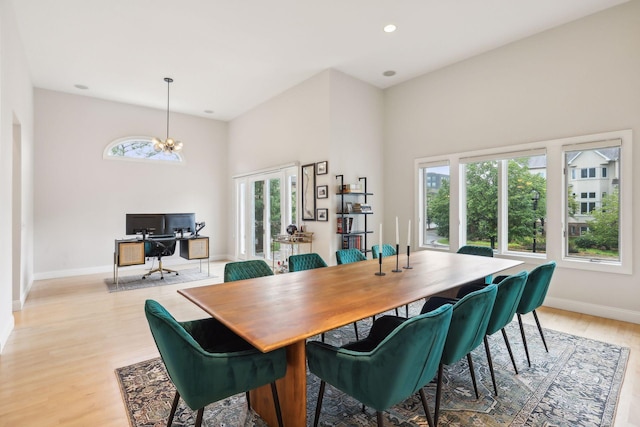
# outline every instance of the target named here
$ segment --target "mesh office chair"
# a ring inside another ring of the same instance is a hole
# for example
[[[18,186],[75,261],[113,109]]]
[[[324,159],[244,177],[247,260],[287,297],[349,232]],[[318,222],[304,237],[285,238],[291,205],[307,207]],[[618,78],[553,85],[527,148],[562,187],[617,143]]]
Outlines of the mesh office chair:
[[[159,272],[161,281],[164,279],[164,273],[174,273],[179,276],[179,271],[164,268],[162,262],[162,257],[166,256],[170,256],[174,254],[176,245],[176,241],[174,237],[170,236],[160,236],[144,240],[145,252],[145,257],[156,257],[158,260],[158,268],[152,269],[141,277],[145,279],[154,273]]]

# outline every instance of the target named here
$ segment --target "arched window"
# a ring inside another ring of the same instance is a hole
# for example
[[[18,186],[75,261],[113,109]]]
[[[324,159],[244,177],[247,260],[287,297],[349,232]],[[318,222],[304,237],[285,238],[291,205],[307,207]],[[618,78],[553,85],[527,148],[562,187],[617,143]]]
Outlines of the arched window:
[[[103,159],[109,159],[143,161],[178,163],[183,163],[184,159],[182,153],[173,152],[169,153],[155,150],[152,137],[144,136],[130,136],[128,137],[120,138],[110,143],[105,149],[103,153]]]

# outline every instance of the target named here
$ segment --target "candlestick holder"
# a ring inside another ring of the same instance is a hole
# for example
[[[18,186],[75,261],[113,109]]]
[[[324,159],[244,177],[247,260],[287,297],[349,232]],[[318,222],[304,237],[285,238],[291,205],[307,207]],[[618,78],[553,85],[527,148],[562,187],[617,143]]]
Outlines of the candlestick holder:
[[[411,269],[414,267],[410,266],[410,245],[407,245],[407,265],[402,268],[407,269]]]
[[[403,271],[400,269],[399,268],[399,245],[400,244],[396,243],[396,267],[392,272],[398,273]]]
[[[379,276],[383,276],[387,274],[383,272],[382,271],[382,258],[383,256],[382,251],[381,249],[378,257],[379,261],[379,272],[376,272],[375,275]]]

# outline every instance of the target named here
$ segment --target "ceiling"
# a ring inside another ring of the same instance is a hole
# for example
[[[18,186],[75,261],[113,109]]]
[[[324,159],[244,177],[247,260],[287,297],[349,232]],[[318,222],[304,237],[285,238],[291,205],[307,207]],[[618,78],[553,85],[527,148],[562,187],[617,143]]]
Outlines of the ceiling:
[[[171,86],[171,110],[221,120],[230,120],[325,69],[333,68],[380,88],[385,88],[531,35],[622,3],[627,0],[184,0],[12,0],[34,87],[42,88],[162,109],[166,109],[167,76],[175,79]],[[394,33],[385,33],[382,28],[390,22],[398,26]],[[397,73],[391,77],[382,76],[389,69]],[[89,89],[78,89],[74,85],[83,85]]]

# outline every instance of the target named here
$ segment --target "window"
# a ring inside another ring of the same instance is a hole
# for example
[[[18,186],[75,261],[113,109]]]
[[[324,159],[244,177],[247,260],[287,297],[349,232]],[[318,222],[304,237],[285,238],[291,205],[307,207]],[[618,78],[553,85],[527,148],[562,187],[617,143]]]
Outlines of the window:
[[[595,176],[596,165],[607,161],[608,167],[601,167],[602,178],[607,178],[607,169],[611,170],[613,174],[612,179],[603,179],[596,181],[567,180],[567,185],[576,190],[580,191],[581,199],[579,212],[574,211],[568,204],[566,210],[567,214],[566,221],[569,227],[580,225],[580,236],[569,236],[566,240],[565,254],[569,257],[581,259],[608,261],[619,261],[620,235],[620,204],[619,189],[620,181],[615,174],[620,170],[621,154],[619,140],[567,147],[565,154],[565,161],[567,166],[581,167],[581,178]],[[600,199],[596,196],[601,194]]]
[[[286,234],[286,227],[290,224],[297,224],[297,166],[287,166],[280,169],[235,177],[236,187],[236,255],[238,259],[272,259],[272,253],[271,240],[279,234]]]
[[[133,136],[118,139],[110,143],[105,149],[103,153],[103,158],[108,159],[163,162],[180,163],[184,161],[182,154],[177,152],[168,153],[160,151],[156,151],[154,148],[153,138],[145,136]]]
[[[499,148],[416,159],[415,164],[417,191],[416,198],[422,229],[419,246],[426,249],[451,246],[452,251],[465,244],[492,246],[497,256],[508,255],[512,257],[552,259],[561,267],[626,274],[631,274],[633,255],[631,228],[633,216],[632,207],[632,131],[624,130]],[[437,184],[436,168],[447,165],[447,181]],[[437,207],[442,211],[437,217],[434,211]]]
[[[448,164],[436,163],[431,164],[425,164],[420,167],[419,172],[420,187],[422,188],[420,202],[421,208],[420,231],[420,241],[422,245],[428,245],[435,248],[445,249],[449,249],[449,200],[450,172]]]

